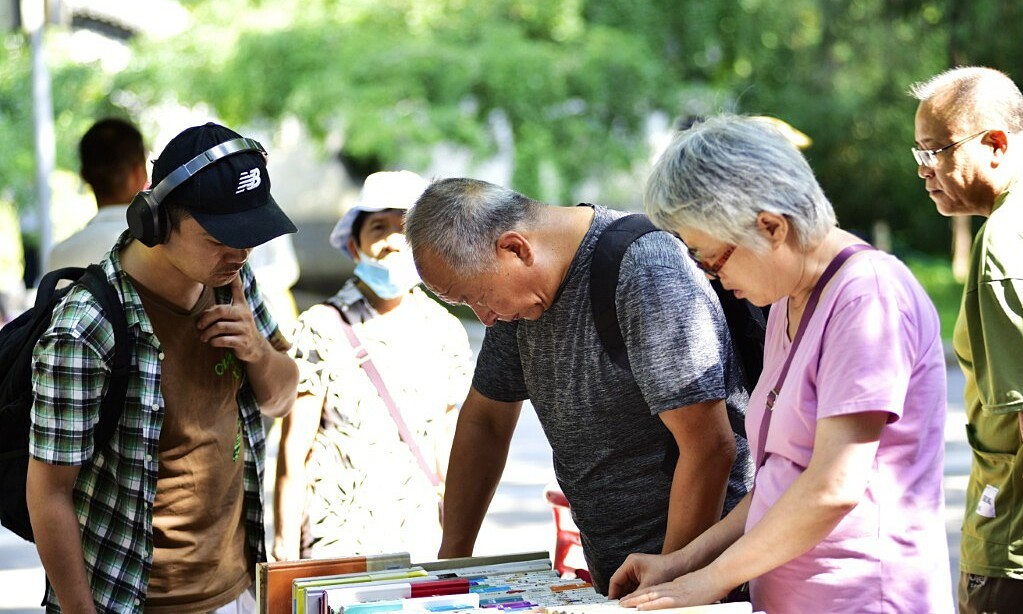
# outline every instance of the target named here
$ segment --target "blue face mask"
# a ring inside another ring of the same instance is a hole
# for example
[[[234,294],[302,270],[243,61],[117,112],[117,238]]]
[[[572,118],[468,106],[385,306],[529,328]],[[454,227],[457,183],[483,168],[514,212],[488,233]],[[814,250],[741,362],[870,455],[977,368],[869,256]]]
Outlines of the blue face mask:
[[[407,292],[421,282],[410,251],[394,252],[382,260],[375,259],[358,250],[360,258],[354,269],[354,274],[364,283],[380,298],[386,300],[397,298]]]

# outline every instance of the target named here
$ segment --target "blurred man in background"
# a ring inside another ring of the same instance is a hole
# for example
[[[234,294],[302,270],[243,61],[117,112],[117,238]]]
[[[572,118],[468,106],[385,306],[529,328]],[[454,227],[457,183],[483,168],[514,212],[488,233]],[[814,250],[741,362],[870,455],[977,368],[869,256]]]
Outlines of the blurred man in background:
[[[79,143],[80,175],[93,191],[99,211],[85,227],[52,248],[48,260],[49,270],[70,266],[83,266],[100,261],[127,227],[125,212],[136,193],[147,185],[146,152],[142,135],[131,122],[118,118],[106,118],[98,121],[84,134]]]

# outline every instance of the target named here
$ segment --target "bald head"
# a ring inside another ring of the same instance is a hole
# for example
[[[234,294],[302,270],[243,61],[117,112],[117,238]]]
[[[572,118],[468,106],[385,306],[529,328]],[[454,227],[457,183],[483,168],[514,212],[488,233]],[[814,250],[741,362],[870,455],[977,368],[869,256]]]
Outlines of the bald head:
[[[926,81],[916,83],[910,87],[909,93],[955,131],[967,132],[989,129],[999,129],[1011,133],[1023,133],[1023,95],[1013,81],[1001,71],[983,67],[960,67],[943,72]]]

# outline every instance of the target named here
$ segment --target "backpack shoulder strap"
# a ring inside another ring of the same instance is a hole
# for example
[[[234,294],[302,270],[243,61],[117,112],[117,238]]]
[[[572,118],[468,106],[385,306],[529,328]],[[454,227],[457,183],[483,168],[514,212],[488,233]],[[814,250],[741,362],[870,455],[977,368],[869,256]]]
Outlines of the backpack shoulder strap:
[[[65,280],[73,282],[81,278],[86,269],[79,267],[66,267],[47,272],[40,280],[37,287],[34,307],[36,311],[40,311],[46,308],[58,294],[59,291],[56,286],[60,281]]]
[[[620,274],[621,262],[629,246],[638,238],[658,229],[644,214],[631,214],[618,218],[609,224],[597,241],[592,258],[590,274],[590,292],[591,308],[598,335],[605,350],[622,369],[631,370],[624,340],[618,318],[615,297]]]
[[[98,264],[90,264],[78,281],[94,296],[112,326],[114,334],[114,353],[111,368],[112,376],[108,383],[107,391],[102,401],[100,417],[94,436],[94,450],[99,451],[108,444],[117,427],[126,401],[131,352],[127,323],[124,308],[116,289],[108,283],[105,271]]]

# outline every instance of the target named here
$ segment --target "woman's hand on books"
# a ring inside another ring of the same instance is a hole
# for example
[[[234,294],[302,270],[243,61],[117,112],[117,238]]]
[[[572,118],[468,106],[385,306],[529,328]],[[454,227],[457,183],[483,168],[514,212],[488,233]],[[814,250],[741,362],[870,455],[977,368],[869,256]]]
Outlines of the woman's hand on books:
[[[634,553],[629,555],[621,566],[613,575],[609,583],[609,598],[614,599],[620,599],[630,596],[639,590],[671,581],[679,575],[674,564],[670,560],[672,555],[657,555]]]
[[[716,578],[710,568],[704,568],[669,582],[641,588],[619,601],[621,606],[643,610],[650,610],[712,604],[725,597],[729,591],[729,586]]]

